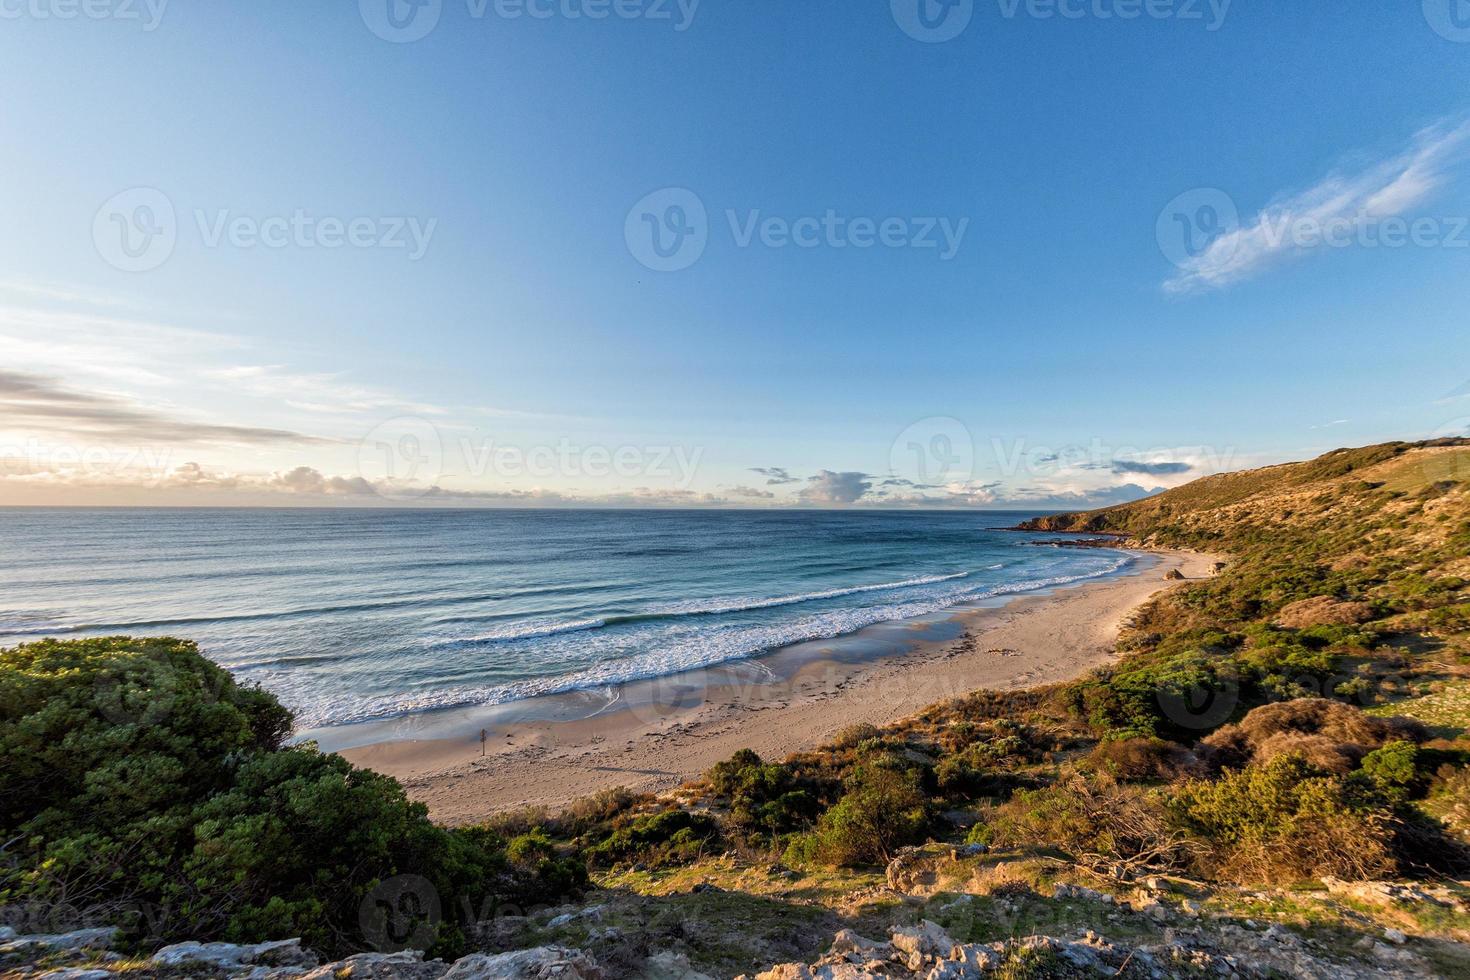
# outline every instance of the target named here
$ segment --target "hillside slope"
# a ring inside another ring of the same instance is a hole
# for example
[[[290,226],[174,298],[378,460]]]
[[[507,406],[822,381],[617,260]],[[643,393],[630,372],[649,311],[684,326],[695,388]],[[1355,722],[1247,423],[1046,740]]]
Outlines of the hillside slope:
[[[1053,515],[1024,523],[1023,530],[1119,533],[1145,544],[1205,547],[1248,547],[1261,531],[1338,535],[1360,526],[1375,513],[1385,519],[1380,526],[1445,525],[1464,513],[1466,484],[1470,481],[1470,439],[1447,439],[1418,443],[1394,442],[1356,449],[1339,449],[1312,460],[1206,477],[1146,499],[1099,510]],[[1426,508],[1421,505],[1432,500],[1437,505]]]

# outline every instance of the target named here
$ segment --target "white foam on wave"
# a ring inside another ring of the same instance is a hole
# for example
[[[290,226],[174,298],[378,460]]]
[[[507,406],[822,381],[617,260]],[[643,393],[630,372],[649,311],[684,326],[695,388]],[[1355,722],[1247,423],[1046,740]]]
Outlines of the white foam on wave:
[[[926,576],[895,582],[837,588],[822,591],[771,598],[751,598],[714,602],[695,600],[655,607],[649,611],[649,615],[662,616],[707,615],[757,610],[880,591],[896,590],[946,582],[968,577],[968,571],[948,574]]]
[[[756,597],[716,600],[700,599],[652,606],[640,612],[569,621],[539,620],[513,623],[468,637],[455,638],[434,643],[434,647],[453,648],[545,638],[556,635],[661,619],[725,614],[774,608],[867,593],[925,586],[969,577],[968,571],[948,574],[925,576],[901,581],[837,588],[815,592],[766,598]]]
[[[872,625],[936,613],[955,605],[1061,586],[1112,575],[1133,562],[1130,555],[1104,568],[1081,574],[1053,576],[879,606],[823,612],[782,623],[722,627],[706,630],[645,652],[597,664],[572,673],[485,687],[457,686],[429,692],[356,698],[345,704],[332,700],[293,697],[297,692],[274,688],[295,712],[299,726],[309,728],[370,721],[447,708],[496,705],[529,698],[602,688],[712,667],[793,644],[845,635]]]
[[[539,621],[512,624],[498,629],[493,629],[479,635],[472,637],[448,641],[440,645],[449,646],[470,645],[480,643],[500,642],[548,637],[565,633],[578,632],[600,628],[606,625],[606,620],[599,618],[591,618],[567,622]]]

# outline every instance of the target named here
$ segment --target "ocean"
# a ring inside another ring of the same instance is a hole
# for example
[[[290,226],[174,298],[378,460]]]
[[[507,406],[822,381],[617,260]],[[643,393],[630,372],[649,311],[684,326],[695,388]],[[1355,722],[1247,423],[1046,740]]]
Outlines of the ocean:
[[[0,509],[0,552],[5,581],[0,593],[0,647],[49,636],[169,635],[187,638],[242,680],[262,684],[295,712],[300,730],[382,719],[439,708],[495,705],[544,694],[605,689],[624,682],[734,661],[800,641],[842,636],[876,623],[934,613],[958,605],[1111,575],[1127,567],[1128,555],[1104,549],[1036,547],[1049,536],[1000,531],[1026,515],[970,512],[76,509]]]

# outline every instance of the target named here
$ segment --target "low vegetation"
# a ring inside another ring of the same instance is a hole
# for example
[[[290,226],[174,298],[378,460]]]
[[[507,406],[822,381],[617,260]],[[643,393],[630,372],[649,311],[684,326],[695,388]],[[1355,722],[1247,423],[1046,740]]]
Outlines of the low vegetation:
[[[249,941],[300,936],[325,953],[365,948],[362,909],[379,893],[391,903],[393,880],[408,874],[428,882],[435,892],[493,910],[498,903],[531,904],[561,895],[586,880],[582,863],[557,857],[550,845],[531,860],[524,840],[507,841],[488,830],[446,830],[431,823],[423,806],[408,800],[398,782],[310,748],[284,746],[292,719],[271,694],[239,685],[187,642],[169,639],[104,638],[65,642],[45,641],[0,651],[0,838],[6,842],[0,867],[0,905],[47,910],[44,915],[119,925],[150,943],[194,937]],[[403,932],[440,951],[455,951],[466,939],[444,919],[423,928],[403,922]]]

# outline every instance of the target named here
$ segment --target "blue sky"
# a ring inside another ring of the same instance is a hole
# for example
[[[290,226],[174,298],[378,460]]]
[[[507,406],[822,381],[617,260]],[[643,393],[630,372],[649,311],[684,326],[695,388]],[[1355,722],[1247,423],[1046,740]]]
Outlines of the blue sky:
[[[1470,190],[1463,151],[1470,104],[1470,9],[1456,0],[1388,4],[1093,0],[1064,6],[991,0],[949,10],[925,0],[930,23],[964,28],[949,41],[925,40],[912,0],[820,2],[493,0],[220,3],[92,0],[97,18],[68,16],[68,0],[0,1],[0,215],[0,503],[369,503],[1056,506],[1112,500],[1221,469],[1301,457],[1338,446],[1456,431],[1470,424],[1466,316],[1470,303]],[[650,249],[650,221],[680,247],[668,261]],[[388,6],[419,40],[386,40]]]

